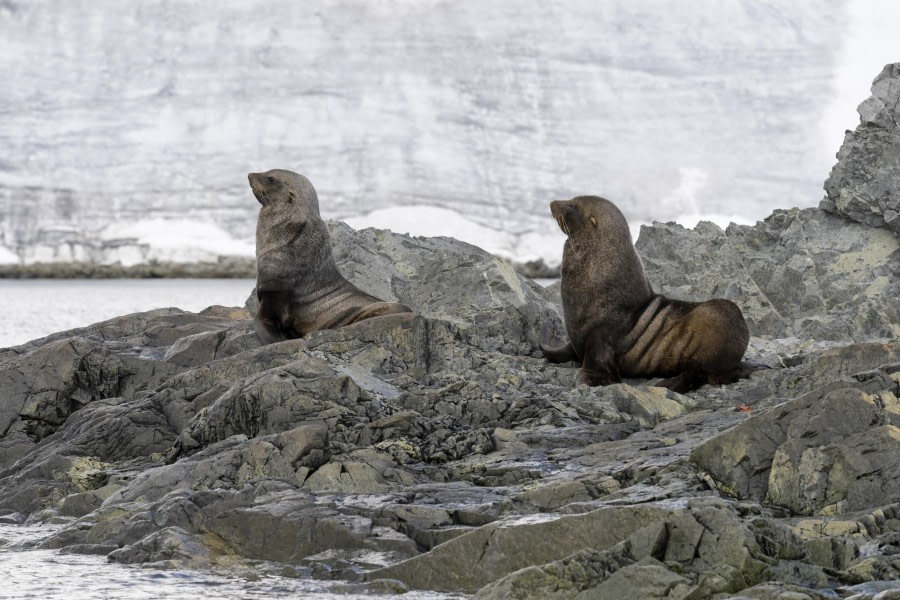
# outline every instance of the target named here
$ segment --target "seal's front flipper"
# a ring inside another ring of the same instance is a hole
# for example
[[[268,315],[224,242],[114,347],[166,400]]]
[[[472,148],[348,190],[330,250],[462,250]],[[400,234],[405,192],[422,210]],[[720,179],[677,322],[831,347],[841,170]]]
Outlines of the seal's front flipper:
[[[258,337],[262,345],[266,345],[290,339],[301,337],[302,334],[291,329],[289,325],[285,325],[282,317],[277,310],[273,310],[273,305],[277,306],[277,302],[273,302],[273,294],[268,292],[259,295],[260,301],[257,313],[254,319],[254,327]]]
[[[561,363],[573,361],[580,361],[571,342],[562,342],[557,339],[553,332],[553,325],[549,322],[545,322],[542,327],[540,345],[544,358],[553,363]]]
[[[588,338],[583,351],[584,356],[582,366],[575,385],[603,386],[621,382],[621,377],[612,348],[601,332],[595,330]]]
[[[755,361],[747,360],[743,360],[739,365],[737,370],[739,378],[747,378],[752,373],[759,370],[770,369],[770,366]]]
[[[258,313],[254,321],[254,327],[261,345],[266,345],[282,341],[288,339],[280,330],[272,320],[263,318]]]

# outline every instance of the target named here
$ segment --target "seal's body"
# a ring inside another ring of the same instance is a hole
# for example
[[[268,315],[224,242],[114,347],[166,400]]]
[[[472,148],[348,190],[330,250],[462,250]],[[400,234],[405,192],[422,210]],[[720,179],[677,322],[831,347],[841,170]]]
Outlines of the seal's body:
[[[285,170],[274,170],[264,173],[252,173],[248,176],[251,188],[261,204],[256,233],[258,311],[255,320],[256,331],[263,344],[301,337],[312,331],[335,328],[378,316],[413,312],[404,305],[380,300],[356,288],[342,276],[335,265],[327,226],[320,217],[317,195],[311,183],[304,176]]]
[[[677,391],[689,391],[707,383],[731,383],[762,366],[741,361],[749,340],[749,331],[740,309],[729,300],[717,299],[697,303],[674,300],[654,293],[646,279],[641,261],[634,248],[625,218],[614,204],[603,198],[582,195],[569,201],[551,202],[551,212],[568,237],[564,249],[561,284],[562,303],[569,343],[556,346],[550,328],[545,326],[542,338],[543,355],[553,362],[579,361],[583,364],[576,383],[594,386],[620,382],[622,377],[667,377],[659,384]]]

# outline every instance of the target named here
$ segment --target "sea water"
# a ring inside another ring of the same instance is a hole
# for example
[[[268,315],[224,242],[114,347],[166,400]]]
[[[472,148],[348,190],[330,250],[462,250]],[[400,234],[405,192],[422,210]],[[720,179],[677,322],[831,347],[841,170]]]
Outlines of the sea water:
[[[255,285],[254,279],[0,279],[0,347],[13,346],[57,332],[84,326],[126,314],[167,307],[176,307],[195,313],[211,305],[243,306]]]
[[[0,279],[0,348],[14,346],[58,332],[80,327],[127,314],[174,306],[194,313],[212,305],[243,306],[255,286],[255,279]],[[537,279],[537,283],[545,286],[557,280],[551,279]]]

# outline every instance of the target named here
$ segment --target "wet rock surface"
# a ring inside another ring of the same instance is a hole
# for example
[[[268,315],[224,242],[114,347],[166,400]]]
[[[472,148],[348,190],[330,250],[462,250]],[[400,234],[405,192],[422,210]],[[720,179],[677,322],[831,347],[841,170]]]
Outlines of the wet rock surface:
[[[261,348],[252,329],[253,295],[245,308],[212,307],[196,315],[172,308],[129,315],[0,351],[0,522],[60,525],[39,546],[108,556],[109,560],[167,568],[229,569],[334,580],[336,593],[396,593],[415,589],[461,592],[481,598],[888,598],[900,588],[900,277],[900,253],[894,232],[817,209],[779,211],[753,227],[702,225],[692,231],[661,223],[644,230],[638,245],[654,288],[679,299],[725,296],[742,306],[754,331],[747,357],[772,367],[730,386],[707,386],[683,396],[639,379],[601,388],[574,387],[576,365],[549,365],[537,349],[542,322],[562,330],[557,290],[541,288],[478,248],[447,238],[417,238],[332,224],[336,259],[343,273],[362,290],[412,307],[416,314],[394,315]]]

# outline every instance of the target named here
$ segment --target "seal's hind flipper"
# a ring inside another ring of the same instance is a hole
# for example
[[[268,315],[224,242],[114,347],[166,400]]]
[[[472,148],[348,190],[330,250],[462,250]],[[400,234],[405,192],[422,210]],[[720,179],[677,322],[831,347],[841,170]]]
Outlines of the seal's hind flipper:
[[[553,332],[553,326],[551,322],[545,322],[542,327],[540,345],[544,358],[553,363],[561,363],[580,360],[570,342],[560,342],[555,336]]]
[[[713,383],[712,376],[707,375],[700,371],[686,371],[676,376],[661,380],[653,385],[656,387],[662,387],[667,388],[677,393],[684,394],[695,390],[709,383]]]
[[[763,370],[773,368],[769,366],[755,361],[747,360],[743,360],[739,365],[737,370],[739,374],[737,378],[747,378],[752,373],[759,370]]]

